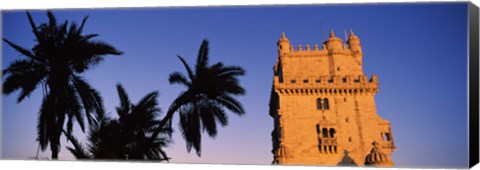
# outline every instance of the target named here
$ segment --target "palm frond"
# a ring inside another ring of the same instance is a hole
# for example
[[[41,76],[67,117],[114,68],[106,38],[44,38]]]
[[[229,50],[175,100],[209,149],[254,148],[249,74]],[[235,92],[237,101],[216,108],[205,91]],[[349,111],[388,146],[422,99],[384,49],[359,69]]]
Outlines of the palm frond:
[[[89,85],[82,77],[78,76],[72,76],[71,78],[72,84],[75,89],[75,91],[81,99],[87,120],[89,125],[93,125],[94,118],[95,116],[100,117],[104,117],[105,111],[104,112],[103,100],[98,92]],[[95,113],[94,117],[92,114]]]
[[[226,114],[224,109],[220,107],[215,107],[215,109],[213,109],[211,114],[214,116],[215,120],[219,122],[222,127],[226,126],[227,124],[228,126],[228,118],[227,114]]]
[[[195,106],[189,105],[185,106],[180,109],[180,129],[182,133],[182,135],[186,142],[186,147],[188,152],[190,152],[192,148],[196,150],[196,153],[199,157],[201,154],[201,135],[200,130],[201,128],[200,123],[200,119]]]
[[[117,86],[117,92],[119,96],[120,100],[120,105],[117,107],[116,108],[117,114],[121,117],[126,115],[130,112],[131,108],[131,104],[132,105],[130,101],[127,93],[121,84],[118,83],[116,86]]]
[[[84,26],[88,18],[88,16],[85,16],[83,19],[81,24],[78,30],[78,34],[82,33]]]
[[[208,48],[209,42],[206,40],[207,39],[203,40],[200,48],[199,51],[197,58],[196,67],[196,72],[198,75],[198,71],[202,70],[202,69],[207,67],[208,65],[208,61],[209,55],[208,57],[209,50],[209,46]]]
[[[48,10],[47,13],[47,15],[49,19],[49,26],[48,26],[50,29],[52,35],[55,35],[57,24],[55,16],[54,16],[52,11],[50,10]]]
[[[104,55],[120,55],[124,53],[116,49],[112,46],[108,44],[101,41],[81,41],[81,43],[77,44],[70,49],[75,52],[71,59],[71,66],[74,71],[78,73],[82,73],[92,67],[96,66],[104,60]]]
[[[54,113],[54,107],[55,105],[54,100],[55,100],[53,96],[49,94],[47,94],[44,98],[41,105],[39,113],[39,116],[37,124],[37,138],[38,138],[41,150],[44,151],[50,142],[50,138],[55,134],[55,127],[56,121],[55,121],[57,117]]]
[[[34,34],[37,40],[38,42],[39,40],[39,44],[42,44],[43,42],[40,34],[37,29],[37,27],[33,19],[33,18],[29,12],[27,10],[26,15],[27,13],[28,18],[32,31]]]
[[[3,93],[7,95],[17,90],[22,90],[17,99],[18,104],[26,97],[30,95],[36,88],[38,84],[39,84],[45,79],[46,75],[46,70],[42,67],[34,62],[26,60],[16,60],[6,69],[2,72],[5,77],[5,80],[3,86]]]
[[[87,34],[89,35],[85,35],[78,41],[82,42],[87,41],[91,39],[100,36],[97,34]]]
[[[160,108],[157,107],[158,103],[157,99],[156,99],[158,96],[158,91],[155,91],[150,93],[145,96],[139,101],[137,105],[135,105],[138,110],[139,107],[143,113],[148,115],[149,116],[151,117],[148,117],[153,119],[156,116],[159,111],[160,113]]]
[[[70,152],[71,153],[78,159],[83,159],[92,158],[92,157],[88,152],[86,148],[73,136],[69,133],[64,131],[64,133],[68,140],[72,143],[73,147],[74,148],[68,147],[67,148]]]
[[[185,76],[179,72],[174,72],[169,75],[169,83],[172,84],[181,84],[186,86],[187,88],[191,86],[191,82],[189,82]]]
[[[18,45],[4,38],[3,39],[4,43],[5,42],[21,54],[25,56],[34,60],[37,60],[33,53],[29,50]]]
[[[76,87],[70,86],[69,85],[65,92],[67,93],[65,99],[66,99],[65,103],[66,105],[65,106],[67,110],[68,119],[67,124],[67,132],[70,133],[72,132],[73,122],[76,119],[83,133],[85,131],[85,127],[84,116],[82,112],[82,107],[79,100],[82,97],[77,96],[75,88]]]
[[[210,103],[203,106],[201,106],[198,108],[199,114],[202,124],[203,130],[207,132],[209,136],[213,138],[216,137],[217,133],[216,121],[212,113],[220,109],[215,105]]]
[[[217,101],[223,106],[227,107],[228,109],[234,113],[239,115],[243,115],[245,112],[243,108],[242,104],[235,99],[229,95],[228,94],[224,94],[222,95],[217,97]]]
[[[195,76],[193,72],[187,62],[179,55],[176,56],[180,59],[184,66],[187,71],[188,75],[190,79],[194,79],[194,75]]]
[[[238,66],[225,66],[227,67],[222,67],[220,71],[219,76],[223,77],[227,77],[242,76],[245,74],[245,70],[242,68]]]

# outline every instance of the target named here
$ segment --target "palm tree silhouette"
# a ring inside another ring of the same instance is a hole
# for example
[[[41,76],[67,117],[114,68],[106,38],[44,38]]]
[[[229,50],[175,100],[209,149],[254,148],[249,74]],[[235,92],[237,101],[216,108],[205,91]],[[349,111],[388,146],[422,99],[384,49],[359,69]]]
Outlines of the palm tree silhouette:
[[[9,65],[8,69],[2,70],[5,80],[3,84],[3,94],[8,95],[15,91],[20,90],[20,93],[17,99],[18,103],[31,94],[39,85],[42,87],[43,97],[37,124],[37,136],[41,150],[44,151],[49,144],[52,154],[52,159],[58,159],[58,155],[60,144],[60,138],[66,119],[66,128],[68,133],[71,133],[74,121],[76,120],[83,131],[85,130],[84,119],[85,114],[89,124],[93,123],[94,114],[104,114],[103,103],[99,93],[88,84],[85,79],[80,76],[84,72],[102,62],[104,56],[109,54],[118,55],[123,54],[110,45],[100,41],[91,40],[99,34],[92,34],[82,35],[84,25],[88,17],[84,18],[80,26],[75,23],[69,24],[67,20],[62,24],[57,24],[56,18],[51,11],[47,11],[47,15],[49,19],[49,23],[42,23],[37,27],[29,12],[26,12],[37,43],[31,50],[22,47],[4,38],[3,40],[26,58],[22,59],[18,59]]]
[[[144,160],[144,159],[166,161],[170,159],[162,148],[167,147],[171,141],[168,135],[171,129],[161,129],[160,132],[161,135],[151,140],[151,133],[159,122],[156,118],[161,111],[157,103],[158,92],[156,91],[150,93],[145,96],[136,104],[131,103],[127,93],[121,85],[117,83],[117,89],[120,100],[120,104],[116,109],[119,119],[112,119],[104,117],[97,117],[97,123],[90,127],[88,138],[89,144],[85,147],[74,137],[66,132],[66,136],[70,140],[74,148],[66,147],[77,159],[89,159],[93,158],[100,159],[129,159]]]
[[[171,120],[175,112],[180,113],[180,123],[179,123],[183,138],[185,139],[187,151],[190,152],[193,147],[196,151],[197,155],[201,156],[201,130],[206,131],[209,136],[213,138],[217,133],[217,122],[223,127],[228,124],[228,118],[224,109],[225,108],[238,115],[244,115],[243,105],[232,96],[237,95],[242,95],[246,92],[239,84],[237,77],[244,75],[244,71],[241,67],[235,66],[225,66],[220,62],[210,66],[208,64],[208,57],[209,52],[208,41],[205,40],[201,43],[194,71],[180,55],[178,57],[185,67],[188,76],[186,76],[179,72],[170,73],[169,80],[170,84],[179,84],[184,85],[187,89],[178,96],[170,106],[166,116],[162,120],[152,136],[156,135],[160,129],[167,127],[171,127]]]

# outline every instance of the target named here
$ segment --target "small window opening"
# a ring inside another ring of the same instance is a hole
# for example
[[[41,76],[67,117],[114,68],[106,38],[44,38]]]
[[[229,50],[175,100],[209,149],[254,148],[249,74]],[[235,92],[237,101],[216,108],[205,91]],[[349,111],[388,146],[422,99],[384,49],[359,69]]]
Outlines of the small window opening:
[[[303,82],[304,83],[308,83],[310,81],[308,79],[304,79]]]
[[[390,141],[391,139],[390,138],[390,134],[389,133],[385,133],[384,136],[384,140],[386,141]]]
[[[318,99],[316,100],[317,110],[321,110],[322,108],[322,100],[320,99]]]
[[[323,138],[327,138],[328,136],[328,130],[325,128],[323,128],[322,131],[322,136]]]
[[[330,138],[334,138],[335,136],[335,129],[331,128],[330,131]]]
[[[296,80],[292,80],[289,82],[293,83],[296,83]]]
[[[323,101],[324,107],[324,109],[328,110],[329,108],[329,102],[327,98],[326,97]]]

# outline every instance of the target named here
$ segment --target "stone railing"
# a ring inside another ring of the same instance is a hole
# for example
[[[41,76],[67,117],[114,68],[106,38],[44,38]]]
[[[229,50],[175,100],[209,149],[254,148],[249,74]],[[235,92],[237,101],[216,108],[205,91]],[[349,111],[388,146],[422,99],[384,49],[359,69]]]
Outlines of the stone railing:
[[[335,138],[319,138],[319,149],[320,153],[329,154],[337,154],[338,152],[338,148],[337,139]]]
[[[335,138],[319,138],[321,146],[322,145],[337,145],[337,139]]]

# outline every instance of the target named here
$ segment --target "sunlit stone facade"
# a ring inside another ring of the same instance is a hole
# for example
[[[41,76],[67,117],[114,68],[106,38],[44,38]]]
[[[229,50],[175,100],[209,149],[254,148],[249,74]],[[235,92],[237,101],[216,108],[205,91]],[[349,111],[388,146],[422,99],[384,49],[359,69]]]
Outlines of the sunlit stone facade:
[[[330,31],[330,37],[321,45],[309,45],[293,47],[283,32],[278,43],[278,58],[274,68],[274,77],[270,102],[270,115],[274,120],[274,129],[272,133],[274,164],[313,165],[380,166],[393,166],[393,162],[390,157],[395,148],[391,129],[389,121],[381,118],[377,114],[374,97],[379,89],[377,75],[368,77],[362,72],[363,65],[362,60],[363,54],[359,39],[351,30],[346,45]]]

